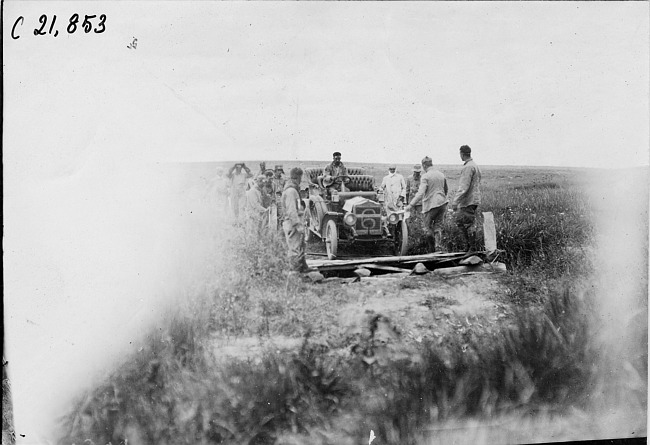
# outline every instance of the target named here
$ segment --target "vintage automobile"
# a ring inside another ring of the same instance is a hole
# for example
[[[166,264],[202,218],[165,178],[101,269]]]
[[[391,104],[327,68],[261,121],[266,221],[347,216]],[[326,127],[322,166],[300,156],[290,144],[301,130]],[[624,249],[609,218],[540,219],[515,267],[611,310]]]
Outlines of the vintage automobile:
[[[306,238],[308,242],[319,238],[325,243],[328,259],[336,259],[339,245],[350,245],[367,242],[390,244],[394,255],[405,255],[408,247],[408,231],[406,220],[408,216],[403,210],[387,212],[383,203],[383,192],[375,188],[374,177],[366,174],[362,168],[348,168],[348,176],[335,177],[325,176],[322,168],[305,169],[308,193],[305,199],[307,224]],[[336,188],[340,183],[340,191]]]

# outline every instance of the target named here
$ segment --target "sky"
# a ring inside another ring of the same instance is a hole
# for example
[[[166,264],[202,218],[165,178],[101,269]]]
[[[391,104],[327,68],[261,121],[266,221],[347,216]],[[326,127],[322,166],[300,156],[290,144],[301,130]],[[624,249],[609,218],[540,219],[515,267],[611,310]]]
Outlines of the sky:
[[[3,3],[3,168],[5,337],[16,399],[16,422],[29,444],[56,406],[50,402],[113,362],[182,285],[179,264],[201,240],[187,235],[190,202],[181,187],[185,180],[168,163],[212,161],[330,160],[332,151],[342,151],[344,161],[411,164],[428,154],[439,164],[459,164],[458,147],[468,143],[480,165],[570,166],[608,168],[649,165],[649,2],[471,2],[306,3],[282,2],[76,2],[7,1]],[[73,13],[106,15],[104,33],[66,32]],[[33,35],[42,14],[47,15],[46,35]],[[58,17],[51,35],[47,33],[54,14]]]
[[[648,6],[646,2],[432,3],[307,3],[122,2],[98,4],[89,9],[108,14],[105,34],[77,34],[54,37],[26,35],[5,41],[6,87],[12,94],[4,103],[18,113],[5,127],[16,128],[35,110],[48,118],[31,137],[21,135],[24,144],[42,145],[41,139],[53,135],[70,148],[58,162],[81,162],[75,144],[91,139],[94,150],[115,151],[115,146],[130,147],[128,155],[152,161],[275,160],[330,160],[332,151],[342,151],[344,160],[410,163],[429,155],[442,164],[457,164],[459,145],[472,145],[476,160],[486,165],[529,165],[617,167],[649,164],[649,123]],[[58,13],[60,24],[84,3],[6,3],[5,20],[10,25],[19,14],[35,25],[40,13]],[[60,134],[62,128],[74,128],[74,134]],[[137,49],[126,48],[137,37]]]

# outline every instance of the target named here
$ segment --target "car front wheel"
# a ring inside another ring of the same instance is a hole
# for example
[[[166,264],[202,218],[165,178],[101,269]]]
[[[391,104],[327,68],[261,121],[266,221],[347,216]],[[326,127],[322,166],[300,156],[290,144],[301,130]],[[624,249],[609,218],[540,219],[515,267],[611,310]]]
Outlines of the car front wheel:
[[[336,258],[337,253],[338,241],[338,230],[335,221],[329,220],[326,225],[325,234],[326,252],[327,250],[328,259],[332,260]]]
[[[397,223],[394,231],[393,250],[393,254],[397,256],[402,256],[406,255],[408,248],[408,227],[405,220],[402,220]]]

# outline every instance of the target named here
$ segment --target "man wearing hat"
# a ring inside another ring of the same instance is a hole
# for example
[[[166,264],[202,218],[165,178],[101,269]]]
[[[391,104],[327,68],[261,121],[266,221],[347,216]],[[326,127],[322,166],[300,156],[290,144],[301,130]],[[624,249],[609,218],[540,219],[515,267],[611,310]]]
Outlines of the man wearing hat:
[[[420,162],[425,172],[421,177],[420,185],[418,191],[405,208],[406,211],[410,211],[417,203],[422,202],[422,211],[423,217],[422,226],[430,252],[443,251],[442,240],[442,225],[448,204],[447,195],[448,188],[446,179],[443,173],[433,168],[431,159],[427,156]]]
[[[402,175],[396,172],[396,165],[392,164],[388,167],[389,174],[384,177],[380,187],[384,192],[384,204],[387,210],[396,211],[401,208],[406,197],[406,183]]]
[[[255,179],[253,186],[246,192],[246,210],[248,218],[247,223],[247,229],[251,235],[260,235],[268,220],[268,219],[264,217],[268,215],[267,209],[264,205],[263,194],[262,190],[266,178],[262,175],[258,175]]]
[[[243,162],[236,164],[230,168],[227,175],[230,181],[230,193],[231,205],[236,223],[239,219],[240,210],[243,200],[244,202],[248,178],[253,176],[249,168]]]
[[[299,188],[302,178],[303,170],[298,167],[290,169],[290,174],[281,197],[281,205],[284,210],[282,221],[282,226],[286,239],[288,251],[288,256],[292,270],[300,272],[307,272],[311,270],[307,265],[305,255],[305,241],[304,234],[305,230],[304,217],[305,207],[304,203],[300,197]]]
[[[475,232],[470,230],[475,221],[476,210],[481,201],[480,183],[481,181],[481,171],[471,157],[471,148],[467,145],[462,145],[459,150],[461,159],[465,164],[461,172],[458,188],[452,202],[452,208],[455,212],[455,221],[460,230],[463,241],[466,250],[470,250],[477,247],[476,245]]]
[[[343,163],[341,161],[341,153],[337,151],[333,153],[333,161],[325,167],[324,172],[324,176],[323,183],[328,187],[334,188],[338,191],[345,191],[343,181],[339,180],[335,180],[335,178],[348,175],[347,170]]]

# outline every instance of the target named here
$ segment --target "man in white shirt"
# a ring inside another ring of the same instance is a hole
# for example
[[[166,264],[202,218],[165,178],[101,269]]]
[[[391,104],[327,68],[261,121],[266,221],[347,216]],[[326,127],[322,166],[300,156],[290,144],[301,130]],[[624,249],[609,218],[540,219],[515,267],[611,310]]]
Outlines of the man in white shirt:
[[[245,195],[248,179],[253,176],[249,168],[243,163],[238,163],[231,167],[227,175],[230,181],[230,194],[231,204],[235,222],[239,222],[239,216],[243,201],[245,201]]]
[[[265,225],[268,225],[268,214],[267,209],[264,205],[263,200],[262,188],[266,177],[261,175],[256,178],[252,187],[246,193],[246,208],[248,219],[247,229],[250,234],[259,236],[262,232]]]
[[[403,176],[396,172],[396,165],[390,165],[388,169],[389,170],[389,174],[383,178],[380,188],[384,190],[384,197],[385,201],[384,204],[387,210],[392,211],[396,211],[401,208],[406,197],[406,183]]]

